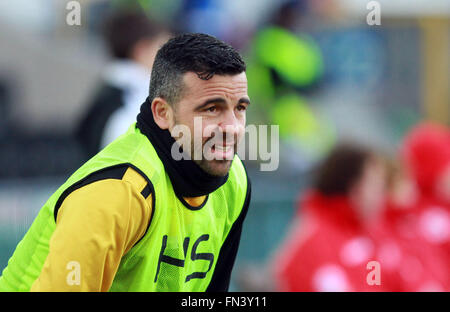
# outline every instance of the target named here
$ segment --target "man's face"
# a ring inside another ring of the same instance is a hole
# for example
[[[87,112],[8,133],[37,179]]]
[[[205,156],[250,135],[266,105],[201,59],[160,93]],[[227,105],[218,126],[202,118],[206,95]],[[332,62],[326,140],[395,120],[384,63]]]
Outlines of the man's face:
[[[185,125],[190,129],[191,145],[190,157],[206,172],[216,176],[223,176],[228,173],[234,156],[237,151],[237,144],[243,135],[246,121],[246,110],[249,103],[249,98],[247,92],[247,81],[245,72],[235,75],[214,75],[210,80],[202,80],[195,73],[189,72],[183,75],[184,86],[181,100],[173,106],[173,119],[170,123],[169,132],[176,125]],[[194,120],[198,129],[194,131]]]

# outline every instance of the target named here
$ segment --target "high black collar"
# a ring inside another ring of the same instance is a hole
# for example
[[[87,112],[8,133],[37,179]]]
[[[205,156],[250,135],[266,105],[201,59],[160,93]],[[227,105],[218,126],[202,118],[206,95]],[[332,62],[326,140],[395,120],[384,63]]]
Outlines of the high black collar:
[[[206,195],[214,191],[224,184],[228,180],[228,175],[221,177],[211,175],[202,170],[194,161],[186,159],[174,160],[171,154],[172,145],[177,143],[168,130],[163,130],[155,123],[151,109],[151,104],[148,98],[141,106],[140,112],[137,117],[137,126],[140,130],[151,142],[163,164],[168,174],[175,191],[178,196],[187,197],[194,197]]]

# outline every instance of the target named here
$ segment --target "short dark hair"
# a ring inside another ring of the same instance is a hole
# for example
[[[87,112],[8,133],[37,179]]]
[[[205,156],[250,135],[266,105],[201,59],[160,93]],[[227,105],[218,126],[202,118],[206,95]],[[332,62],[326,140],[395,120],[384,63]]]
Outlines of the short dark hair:
[[[207,80],[211,78],[215,75],[233,75],[242,73],[246,70],[246,66],[240,55],[233,47],[214,37],[206,34],[196,33],[186,33],[177,36],[171,39],[162,46],[157,53],[152,69],[149,93],[149,99],[151,103],[155,97],[159,97],[164,98],[171,106],[178,101],[182,93],[183,88],[182,75],[188,72],[193,72],[197,74],[200,79]]]
[[[103,27],[103,33],[110,51],[115,58],[124,59],[130,58],[133,47],[141,40],[146,39],[152,39],[156,38],[160,35],[169,31],[165,26],[151,20],[142,12],[135,10],[117,10],[119,11],[114,11],[107,17]]]
[[[349,143],[341,143],[333,149],[323,162],[319,165],[314,186],[316,190],[325,195],[346,195],[351,189],[362,175],[366,162],[372,159],[376,159],[376,155],[369,149],[363,146]]]

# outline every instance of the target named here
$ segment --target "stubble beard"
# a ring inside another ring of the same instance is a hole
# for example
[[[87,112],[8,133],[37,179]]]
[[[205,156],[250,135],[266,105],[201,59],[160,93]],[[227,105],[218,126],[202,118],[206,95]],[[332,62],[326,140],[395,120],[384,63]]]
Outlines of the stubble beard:
[[[233,146],[233,159],[217,159],[209,160],[205,157],[203,152],[205,144],[209,141],[214,139],[214,136],[208,138],[207,140],[203,141],[203,137],[201,140],[201,146],[196,147],[195,144],[196,141],[192,135],[191,140],[190,159],[195,163],[205,172],[210,175],[218,177],[222,177],[227,175],[231,167],[234,157],[237,153],[238,138],[235,136],[235,143]],[[174,121],[175,125],[181,124],[178,119],[174,116]],[[196,159],[195,155],[201,155],[201,159]],[[201,151],[197,150],[201,148]]]
[[[210,160],[206,159],[203,153],[203,148],[206,143],[213,138],[209,138],[209,139],[202,143],[201,150],[202,148],[201,155],[202,155],[201,159],[194,159],[195,151],[194,141],[191,142],[191,159],[205,172],[213,176],[222,177],[229,173],[233,160],[225,159],[221,160],[217,159]],[[237,143],[235,143],[233,147],[234,151],[233,159],[237,152]]]

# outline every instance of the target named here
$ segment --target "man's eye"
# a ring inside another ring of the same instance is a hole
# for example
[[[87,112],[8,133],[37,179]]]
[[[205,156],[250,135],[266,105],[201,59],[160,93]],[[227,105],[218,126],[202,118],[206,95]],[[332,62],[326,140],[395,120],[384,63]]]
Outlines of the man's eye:
[[[237,108],[238,111],[245,111],[247,107],[244,105],[238,105]]]
[[[214,106],[212,106],[208,108],[205,110],[208,112],[215,112],[216,111],[216,107]]]

